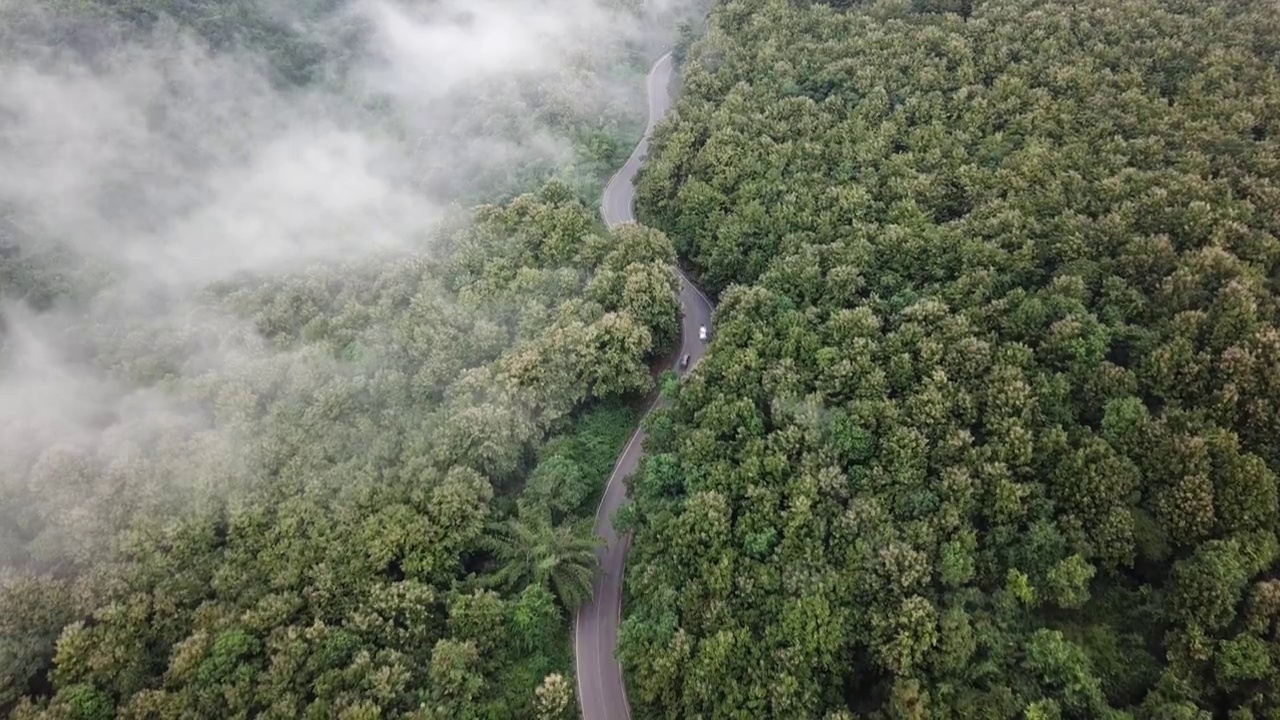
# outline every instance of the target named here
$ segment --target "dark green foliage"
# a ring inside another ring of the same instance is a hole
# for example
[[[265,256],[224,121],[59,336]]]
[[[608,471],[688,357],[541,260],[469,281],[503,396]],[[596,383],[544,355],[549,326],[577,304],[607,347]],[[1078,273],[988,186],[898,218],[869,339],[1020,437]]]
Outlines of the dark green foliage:
[[[592,499],[597,501],[613,468],[620,450],[635,426],[638,414],[632,406],[618,404],[594,408],[577,419],[573,433],[574,451],[592,487]]]
[[[639,212],[669,234],[720,301],[711,351],[652,426],[627,525],[635,531],[620,646],[636,716],[672,718],[1263,718],[1280,714],[1277,472],[1280,468],[1280,308],[1274,283],[1280,264],[1280,79],[1273,62],[1280,38],[1280,13],[1273,3],[1133,0],[834,3],[731,0],[713,10],[707,33],[686,52],[683,96],[657,134],[639,182]]]
[[[551,590],[566,608],[573,609],[591,599],[592,575],[595,568],[594,542],[567,525],[553,526],[546,513],[534,509],[493,528],[485,547],[492,553],[499,568],[490,578],[495,586],[510,588],[543,587]]]

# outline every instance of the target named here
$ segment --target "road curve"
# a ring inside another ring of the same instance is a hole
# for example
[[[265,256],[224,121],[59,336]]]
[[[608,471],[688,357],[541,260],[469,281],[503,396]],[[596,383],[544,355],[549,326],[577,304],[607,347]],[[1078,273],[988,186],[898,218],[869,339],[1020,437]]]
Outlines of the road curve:
[[[620,618],[622,577],[630,536],[618,537],[612,526],[611,517],[626,501],[625,478],[635,471],[642,453],[644,431],[636,429],[621,453],[609,478],[595,517],[595,533],[605,539],[605,545],[596,552],[601,564],[594,583],[593,601],[579,608],[575,618],[574,645],[578,696],[583,720],[631,720],[620,664],[614,655]],[[647,152],[650,132],[670,107],[669,85],[673,72],[672,55],[668,53],[656,61],[647,76],[648,122],[643,137],[625,164],[611,179],[602,196],[601,213],[608,228],[634,221],[634,178]],[[682,310],[682,354],[689,353],[689,368],[694,367],[705,351],[705,343],[699,339],[699,326],[711,327],[712,305],[708,298],[678,269],[680,284],[679,298]],[[649,411],[661,403],[660,398]]]

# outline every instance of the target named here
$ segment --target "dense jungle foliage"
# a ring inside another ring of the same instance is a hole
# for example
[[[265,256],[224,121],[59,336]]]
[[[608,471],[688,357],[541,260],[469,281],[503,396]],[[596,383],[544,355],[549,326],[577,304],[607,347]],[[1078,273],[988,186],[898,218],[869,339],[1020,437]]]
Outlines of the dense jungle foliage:
[[[4,477],[0,507],[5,574],[0,587],[0,704],[28,694],[14,718],[341,717],[495,718],[533,715],[537,686],[548,674],[569,672],[568,625],[571,610],[591,593],[591,512],[635,414],[623,401],[653,386],[646,360],[673,337],[677,321],[671,245],[661,233],[631,225],[607,235],[596,234],[596,221],[563,184],[552,183],[505,206],[479,208],[474,222],[441,233],[436,254],[323,268],[261,284],[228,284],[209,291],[207,309],[252,321],[249,336],[229,337],[203,325],[174,340],[168,327],[89,330],[82,342],[110,376],[147,388],[173,405],[172,415],[105,418],[101,442],[30,448],[26,476]],[[211,342],[224,348],[223,361],[202,370]]]
[[[652,418],[645,468],[631,481],[636,502],[624,522],[635,530],[619,649],[636,718],[864,718],[1230,720],[1280,718],[1280,552],[1276,473],[1280,466],[1280,7],[1261,0],[907,0],[829,5],[768,0],[729,0],[713,10],[707,34],[687,51],[683,95],[658,130],[639,184],[641,219],[665,230],[720,301],[712,347],[669,410]]]
[[[186,285],[132,287],[113,235],[168,226],[154,180],[121,204],[111,183],[83,205],[138,215],[98,233],[102,253],[83,252],[91,243],[33,233],[20,202],[0,195],[0,506],[0,714],[27,720],[133,718],[567,718],[575,709],[569,627],[572,611],[589,594],[595,565],[592,514],[616,455],[637,419],[633,400],[654,388],[648,364],[679,337],[673,247],[663,234],[634,225],[608,233],[595,215],[602,182],[628,152],[643,123],[643,48],[601,37],[597,55],[455,91],[443,110],[419,126],[401,98],[381,97],[349,75],[366,43],[360,22],[335,29],[344,1],[310,3],[60,0],[39,4],[0,1],[0,60],[44,69],[74,60],[103,75],[122,58],[176,58],[141,125],[172,145],[144,149],[159,156],[191,135],[174,103],[237,78],[213,74],[181,42],[169,56],[150,50],[176,36],[217,57],[240,56],[271,68],[261,104],[234,99],[232,109],[278,112],[322,95],[349,100],[334,122],[394,141],[422,158],[422,182],[412,189],[427,207],[492,200],[405,240],[410,249],[351,251],[331,262],[224,277],[189,296]],[[539,134],[567,142],[569,157],[515,151],[473,163],[469,152],[503,141],[514,147]],[[236,161],[193,142],[192,164]],[[7,104],[13,94],[0,95],[0,117],[23,118]],[[0,150],[23,142],[0,126]],[[161,236],[147,250],[168,251]]]

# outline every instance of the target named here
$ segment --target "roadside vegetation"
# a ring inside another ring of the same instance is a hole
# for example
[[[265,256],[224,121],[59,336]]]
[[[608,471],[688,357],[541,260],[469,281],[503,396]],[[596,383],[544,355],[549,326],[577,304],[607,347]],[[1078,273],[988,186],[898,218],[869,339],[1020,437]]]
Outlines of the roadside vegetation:
[[[718,5],[684,62],[683,94],[657,132],[639,184],[640,218],[666,231],[719,303],[711,349],[668,408],[654,415],[627,525],[634,528],[619,649],[635,718],[860,718],[1242,720],[1280,717],[1280,553],[1276,474],[1280,469],[1280,70],[1280,13],[1274,3],[1164,0],[973,0],[821,4],[731,0]]]
[[[593,512],[615,455],[630,431],[635,413],[624,403],[653,386],[646,364],[675,320],[653,310],[675,308],[670,245],[661,234],[632,226],[606,235],[565,186],[552,183],[505,206],[480,208],[475,221],[437,240],[452,247],[438,257],[411,256],[359,266],[336,266],[264,283],[231,284],[211,291],[208,308],[232,312],[257,328],[227,365],[199,373],[184,372],[213,338],[193,332],[183,344],[165,346],[149,327],[84,340],[111,373],[205,412],[208,425],[175,421],[92,446],[69,442],[35,452],[27,476],[6,478],[2,500],[6,573],[0,592],[2,703],[25,696],[12,717],[371,717],[474,718],[530,716],[539,682],[551,672],[571,674],[567,622],[590,588]]]
[[[635,399],[654,390],[648,364],[679,340],[673,247],[663,234],[636,225],[608,232],[596,217],[599,192],[644,125],[644,100],[596,103],[591,93],[644,79],[637,47],[587,59],[537,86],[512,77],[460,98],[455,123],[436,126],[432,141],[449,149],[476,135],[480,118],[518,142],[530,122],[572,146],[568,164],[533,159],[526,165],[458,166],[418,188],[425,202],[453,201],[455,211],[404,249],[364,251],[282,272],[250,271],[219,279],[190,296],[169,287],[130,288],[116,266],[57,237],[33,237],[17,203],[0,196],[0,362],[7,384],[0,405],[0,714],[23,720],[273,718],[564,719],[575,713],[569,624],[595,569],[592,517],[617,453],[636,423]],[[8,55],[62,61],[62,52],[98,60],[168,24],[205,42],[213,54],[248,53],[265,58],[281,96],[339,89],[368,122],[400,134],[395,109],[343,76],[346,54],[360,48],[359,26],[338,45],[328,24],[345,3],[296,3],[299,16],[283,22],[265,2],[78,1],[1,7],[0,45]],[[508,84],[527,88],[529,96],[508,98]],[[404,138],[428,162],[435,153]]]

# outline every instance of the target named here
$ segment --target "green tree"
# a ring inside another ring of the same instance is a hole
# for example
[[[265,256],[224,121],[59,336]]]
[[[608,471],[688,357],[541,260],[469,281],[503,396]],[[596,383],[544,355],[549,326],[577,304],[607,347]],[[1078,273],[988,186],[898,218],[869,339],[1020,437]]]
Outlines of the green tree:
[[[551,590],[566,608],[573,609],[591,598],[593,573],[598,563],[594,550],[599,542],[566,523],[555,527],[546,515],[534,512],[492,527],[484,543],[499,566],[490,577],[493,584],[510,588],[523,588],[530,585],[545,587]]]

